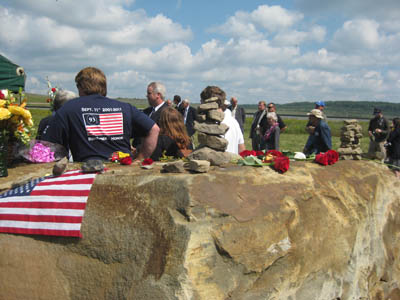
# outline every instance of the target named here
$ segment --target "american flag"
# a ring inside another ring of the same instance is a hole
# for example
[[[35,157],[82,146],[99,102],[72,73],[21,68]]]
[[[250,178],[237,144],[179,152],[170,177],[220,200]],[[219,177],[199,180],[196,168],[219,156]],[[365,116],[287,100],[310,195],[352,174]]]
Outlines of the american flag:
[[[89,136],[102,136],[123,135],[123,113],[111,113],[95,114],[91,113],[89,114],[83,114],[86,129]]]
[[[82,237],[80,230],[88,196],[96,174],[92,173],[85,174],[78,170],[69,171],[58,177],[52,177],[52,176],[35,179],[24,185],[10,190],[0,195],[0,232],[7,233],[64,236]]]

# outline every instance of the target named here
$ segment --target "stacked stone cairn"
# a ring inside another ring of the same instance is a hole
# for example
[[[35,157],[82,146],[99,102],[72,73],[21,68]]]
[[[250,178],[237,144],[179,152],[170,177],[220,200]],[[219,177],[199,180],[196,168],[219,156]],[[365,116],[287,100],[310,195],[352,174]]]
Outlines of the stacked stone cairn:
[[[359,125],[357,120],[353,119],[351,120],[344,120],[344,125],[341,129],[341,138],[340,136],[341,143],[341,147],[337,150],[341,160],[362,160],[362,151],[360,145],[360,141],[362,137],[362,127]]]
[[[226,133],[229,128],[226,124],[221,124],[224,118],[224,112],[218,110],[218,97],[213,97],[202,101],[198,108],[198,114],[197,119],[194,124],[194,128],[198,131],[198,137],[199,147],[188,156],[189,160],[208,160],[213,165],[219,166],[228,163],[232,158],[232,154],[225,151],[229,142],[221,136]]]

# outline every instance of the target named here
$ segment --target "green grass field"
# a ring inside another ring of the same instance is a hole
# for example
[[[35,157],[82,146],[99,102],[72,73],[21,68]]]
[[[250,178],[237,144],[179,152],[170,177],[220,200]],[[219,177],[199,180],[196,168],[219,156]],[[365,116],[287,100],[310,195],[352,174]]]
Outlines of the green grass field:
[[[280,135],[280,150],[288,150],[293,152],[298,151],[302,151],[309,135],[305,131],[307,120],[285,119],[284,121],[288,127],[286,131]],[[340,130],[343,125],[343,121],[329,120],[328,123],[331,129],[333,149],[338,149],[340,145]],[[41,119],[51,114],[50,110],[40,109],[30,109],[34,120],[34,135],[36,135],[38,125]],[[361,147],[363,152],[367,152],[368,148],[369,140],[367,132],[368,122],[363,121],[359,123],[363,129],[363,137],[361,140]],[[249,137],[249,133],[252,121],[252,118],[247,118],[245,125],[245,134],[244,134],[246,149],[251,150],[251,141]]]

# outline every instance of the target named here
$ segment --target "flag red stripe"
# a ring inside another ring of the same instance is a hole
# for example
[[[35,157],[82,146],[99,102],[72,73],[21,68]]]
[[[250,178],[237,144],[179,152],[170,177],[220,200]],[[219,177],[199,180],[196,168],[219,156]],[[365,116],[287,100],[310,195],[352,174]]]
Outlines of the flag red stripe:
[[[48,182],[46,181],[38,183],[37,186],[44,186],[53,185],[72,184],[92,184],[94,180],[94,178],[89,178],[79,179],[80,178],[76,179],[68,180],[69,179],[64,180]]]
[[[15,221],[39,222],[65,223],[74,223],[78,224],[82,222],[83,218],[82,216],[60,216],[44,215],[40,216],[34,215],[29,215],[7,214],[0,214],[0,220]]]
[[[59,236],[82,237],[82,236],[79,230],[61,230],[41,229],[30,229],[22,228],[4,227],[0,227],[0,232],[11,233],[24,234],[31,235],[29,234],[36,235],[42,235]]]
[[[4,203],[0,203],[0,207],[9,208],[34,208],[53,209],[78,209],[82,210],[86,208],[86,203],[68,202],[6,202]]]
[[[33,190],[30,195],[33,196],[46,196],[44,195],[51,196],[89,196],[89,190],[43,190],[36,190],[38,191]]]

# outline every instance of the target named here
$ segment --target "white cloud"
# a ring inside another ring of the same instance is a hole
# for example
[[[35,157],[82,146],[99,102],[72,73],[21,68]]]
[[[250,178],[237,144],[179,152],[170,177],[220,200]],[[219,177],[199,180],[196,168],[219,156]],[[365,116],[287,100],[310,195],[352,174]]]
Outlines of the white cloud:
[[[261,5],[255,10],[251,14],[251,20],[261,26],[265,29],[272,32],[280,31],[283,29],[290,28],[296,23],[303,19],[304,16],[300,13],[290,11],[285,9],[280,6],[275,6]]]
[[[356,20],[346,21],[341,29],[340,29],[334,34],[333,43],[336,49],[339,49],[344,52],[358,50],[370,50],[378,47],[381,41],[381,39],[378,31],[379,25],[376,21],[364,19],[360,19]]]

